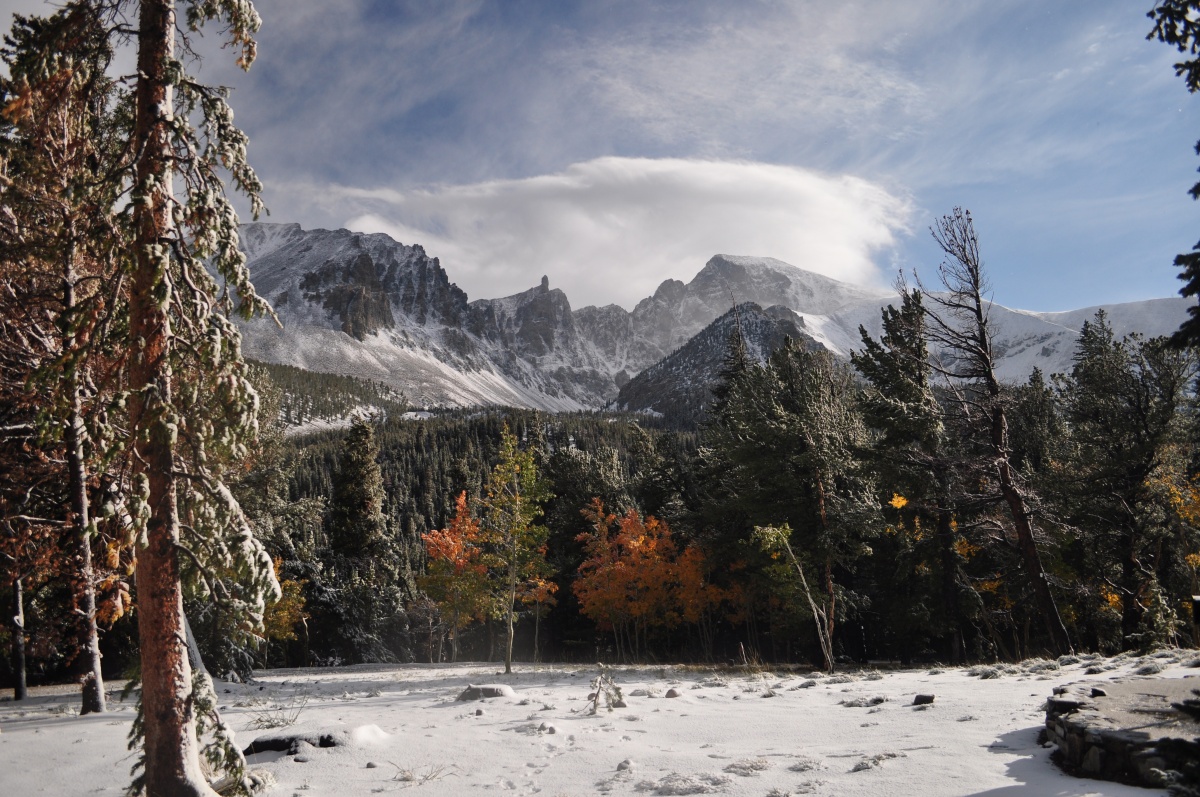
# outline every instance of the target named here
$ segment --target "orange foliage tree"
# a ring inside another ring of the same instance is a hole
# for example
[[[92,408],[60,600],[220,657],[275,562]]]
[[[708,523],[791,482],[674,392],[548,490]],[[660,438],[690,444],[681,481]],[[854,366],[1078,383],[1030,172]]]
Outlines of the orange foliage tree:
[[[620,517],[606,512],[602,501],[594,499],[592,505],[581,512],[592,522],[592,529],[576,537],[584,545],[587,556],[580,566],[573,590],[580,601],[581,611],[602,629],[613,633],[618,656],[638,658],[646,649],[652,632],[677,627],[682,622],[697,626],[704,637],[711,611],[723,598],[722,591],[706,581],[704,555],[697,547],[690,546],[680,553],[667,524],[651,516],[643,517],[633,508]]]
[[[488,607],[488,594],[487,567],[481,560],[480,524],[472,514],[465,490],[457,498],[454,518],[446,529],[431,531],[422,535],[427,548],[429,561],[425,576],[420,579],[421,589],[433,599],[441,611],[450,615],[451,652],[453,661],[457,661],[459,632],[472,622],[483,617]]]

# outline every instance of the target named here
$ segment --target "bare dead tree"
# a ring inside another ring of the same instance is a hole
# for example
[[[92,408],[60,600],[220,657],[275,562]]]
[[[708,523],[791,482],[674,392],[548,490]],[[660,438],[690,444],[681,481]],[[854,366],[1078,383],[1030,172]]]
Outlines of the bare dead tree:
[[[1004,391],[996,373],[990,300],[984,297],[991,292],[979,252],[978,239],[970,212],[956,207],[951,214],[942,217],[930,230],[946,257],[937,269],[943,291],[935,292],[920,288],[929,301],[925,306],[928,336],[936,352],[934,369],[953,390],[962,420],[985,453],[982,471],[988,475],[1012,519],[1022,565],[1031,581],[1037,608],[1054,650],[1061,655],[1073,649],[1042,563],[1032,513],[1033,497],[1012,465]]]

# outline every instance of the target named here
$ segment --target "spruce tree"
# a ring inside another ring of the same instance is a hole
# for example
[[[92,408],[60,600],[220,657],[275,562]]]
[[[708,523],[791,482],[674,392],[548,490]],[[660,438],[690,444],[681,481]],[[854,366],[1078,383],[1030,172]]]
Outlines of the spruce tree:
[[[941,406],[933,388],[922,294],[901,284],[901,307],[887,306],[882,312],[883,333],[877,342],[860,326],[863,349],[850,355],[854,366],[870,384],[861,397],[865,420],[877,436],[870,448],[882,491],[881,502],[892,506],[896,532],[893,538],[898,550],[881,561],[888,582],[904,600],[892,601],[881,611],[892,623],[908,626],[901,634],[916,634],[923,623],[922,595],[912,593],[913,581],[918,578],[918,563],[927,558],[936,560],[939,579],[940,628],[946,640],[946,652],[951,662],[961,662],[964,656],[960,626],[958,571],[960,567],[955,517],[959,490],[956,478],[958,467]],[[937,529],[934,535],[921,534],[922,526]],[[924,550],[932,542],[936,550]]]
[[[815,610],[825,667],[831,671],[835,665],[832,642],[840,609],[838,597],[845,589],[836,583],[835,568],[849,565],[869,551],[864,542],[875,530],[877,515],[873,484],[860,456],[868,438],[856,401],[852,374],[827,351],[812,349],[790,340],[772,354],[765,366],[752,366],[729,384],[730,389],[706,431],[712,471],[720,480],[713,494],[721,501],[733,501],[751,524],[775,530],[763,538],[764,543],[779,549],[778,531],[785,527],[791,532],[791,549],[800,551],[796,565],[815,567],[820,606]]]
[[[328,531],[331,548],[334,554],[355,563],[365,562],[382,549],[386,541],[386,519],[382,511],[384,496],[382,475],[378,461],[379,451],[372,423],[364,419],[355,417],[343,442],[342,453],[334,479],[329,514]]]
[[[355,417],[344,439],[337,469],[334,474],[326,526],[332,562],[331,586],[340,591],[344,621],[336,631],[343,659],[349,661],[388,661],[396,658],[385,639],[389,624],[398,618],[400,611],[399,561],[383,509],[385,496],[373,421]]]
[[[1170,630],[1151,608],[1163,603],[1161,579],[1167,559],[1163,549],[1173,540],[1174,503],[1188,485],[1182,483],[1186,469],[1182,446],[1189,392],[1197,365],[1192,351],[1169,348],[1163,339],[1145,340],[1135,336],[1117,340],[1102,311],[1082,328],[1072,370],[1057,380],[1057,391],[1070,432],[1060,465],[1055,469],[1052,480],[1067,519],[1085,536],[1084,571],[1094,602],[1113,589],[1119,602],[1121,646],[1131,648],[1167,642]]]
[[[1196,0],[1157,0],[1147,16],[1154,21],[1154,27],[1146,38],[1155,39],[1176,48],[1186,58],[1175,64],[1176,75],[1183,76],[1189,93],[1200,91],[1200,58],[1196,57],[1200,50],[1200,2]],[[1200,296],[1200,242],[1189,252],[1176,256],[1174,263],[1180,270],[1179,279],[1185,283],[1179,292],[1186,297]],[[1200,308],[1193,304],[1188,310],[1188,318],[1171,338],[1173,344],[1180,346],[1200,344]],[[1194,200],[1200,197],[1200,181],[1189,190]],[[1200,155],[1200,141],[1195,149]]]
[[[40,444],[62,448],[52,458],[64,461],[68,503],[65,514],[70,530],[84,690],[81,714],[105,710],[91,544],[98,533],[89,493],[100,469],[112,471],[124,442],[103,434],[99,421],[117,391],[122,327],[112,322],[125,298],[117,272],[117,252],[121,244],[116,205],[122,185],[119,179],[125,160],[120,132],[126,96],[106,73],[114,52],[99,9],[76,2],[47,18],[17,16],[2,55],[10,76],[0,81],[5,131],[0,150],[3,166],[0,256],[9,272],[13,317],[31,333],[24,340],[28,383],[41,395]]]

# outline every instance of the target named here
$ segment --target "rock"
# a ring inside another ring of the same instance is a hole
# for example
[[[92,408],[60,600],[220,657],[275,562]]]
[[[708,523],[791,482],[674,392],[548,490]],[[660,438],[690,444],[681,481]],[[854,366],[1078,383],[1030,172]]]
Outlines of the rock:
[[[325,748],[347,746],[351,741],[349,733],[343,729],[303,733],[271,734],[257,737],[242,751],[245,756],[269,751],[282,752],[293,755],[312,747]]]
[[[627,759],[620,762],[617,766],[617,771],[628,771],[633,769],[634,764],[631,759]]]
[[[1099,697],[1103,697],[1107,696],[1107,692],[1105,689],[1098,687],[1093,687],[1090,693],[1093,698]]]
[[[365,768],[369,769],[378,768],[378,764],[372,761],[370,761],[366,763]]]
[[[680,697],[679,691],[674,688],[669,688],[665,694],[665,698],[675,698]]]
[[[480,708],[475,710],[475,716],[481,716],[485,714],[484,709]]]
[[[485,684],[483,685],[469,685],[456,699],[459,701],[478,700],[486,698],[507,697],[513,697],[515,694],[512,688],[505,684]]]
[[[914,697],[912,705],[917,706],[928,705],[934,703],[935,699],[935,695],[931,694],[918,694]]]
[[[306,763],[310,761],[309,757],[304,755],[296,755],[292,760],[298,763]]]
[[[627,708],[626,702],[622,699],[618,699],[612,703],[612,708]]]

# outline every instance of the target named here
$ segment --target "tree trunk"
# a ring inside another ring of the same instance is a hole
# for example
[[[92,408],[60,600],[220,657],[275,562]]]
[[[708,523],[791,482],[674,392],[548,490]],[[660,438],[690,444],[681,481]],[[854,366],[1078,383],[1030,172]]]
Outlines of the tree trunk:
[[[533,653],[533,660],[535,663],[539,661],[539,642],[540,620],[540,600],[535,605],[535,629]]]
[[[174,426],[168,422],[172,385],[169,356],[171,334],[168,313],[172,185],[172,166],[168,125],[173,113],[173,91],[167,80],[168,63],[173,59],[176,20],[173,0],[140,0],[134,150],[138,154],[133,200],[137,267],[131,284],[131,424],[135,432],[135,491],[142,491],[148,511],[144,536],[139,545],[136,572],[139,635],[142,670],[142,705],[145,741],[145,782],[147,797],[186,797],[215,794],[202,774],[195,731],[191,670],[187,654],[178,546],[180,533],[174,461]]]
[[[26,700],[27,696],[25,637],[23,601],[23,584],[21,578],[14,578],[12,587],[13,594],[13,615],[11,619],[12,647],[12,663],[14,674],[14,701]]]
[[[1036,603],[1054,650],[1060,654],[1070,653],[1072,648],[1042,565],[1026,500],[1011,466],[1007,419],[1003,404],[1003,391],[996,375],[989,316],[990,304],[984,300],[985,281],[978,243],[970,213],[955,207],[952,215],[944,216],[931,232],[948,259],[939,268],[940,278],[949,296],[928,295],[950,315],[946,319],[927,307],[925,316],[931,321],[932,338],[966,363],[966,368],[947,375],[954,379],[968,380],[984,388],[991,405],[989,411],[978,417],[977,433],[988,441],[992,461],[986,467],[995,468],[1001,494],[1012,516],[1023,566],[1033,583]]]
[[[1016,485],[1012,470],[1006,458],[1002,458],[997,466],[1001,491],[1013,518],[1023,565],[1033,581],[1035,596],[1042,618],[1056,654],[1062,655],[1072,653],[1072,646],[1060,615],[1041,561],[1024,497]]]
[[[941,583],[941,598],[945,625],[948,632],[947,653],[950,664],[963,664],[963,655],[960,632],[961,618],[959,608],[957,580],[957,553],[954,546],[955,542],[952,513],[943,500],[939,498],[937,522],[942,564]]]
[[[513,649],[515,604],[516,597],[515,572],[510,581],[510,587],[507,595],[508,605],[506,616],[506,637],[505,660],[505,674],[511,674],[512,654]]]
[[[833,652],[832,643],[834,636],[836,617],[836,597],[831,560],[827,558],[825,564],[825,586],[828,598],[825,635],[827,640],[828,648],[825,652],[826,664],[829,673],[834,673],[836,665]]]
[[[836,601],[832,571],[832,561],[827,555],[825,563],[824,581],[828,600],[825,620],[823,652],[825,660],[826,669],[831,675],[835,670],[835,665],[832,643],[835,626],[835,617]],[[828,532],[828,517],[826,507],[826,496],[823,476],[818,478],[815,485],[818,501],[818,515],[822,531]],[[815,447],[811,438],[806,438],[810,450]],[[821,618],[815,617],[816,622],[820,625]]]
[[[75,528],[73,536],[79,565],[78,580],[78,593],[80,618],[82,699],[81,714],[105,712],[106,708],[96,616],[95,586],[90,535],[90,511],[83,441],[83,427],[81,393],[76,370],[71,367],[66,375],[70,403],[65,436],[69,491]],[[76,249],[72,243],[66,257],[64,280],[64,310],[68,323],[68,330],[64,337],[64,351],[74,349],[76,342],[71,328],[75,304],[73,263]]]
[[[1140,632],[1145,611],[1145,606],[1140,598],[1144,581],[1137,558],[1137,549],[1133,532],[1130,531],[1123,535],[1122,544],[1120,595],[1122,606],[1122,633],[1124,650],[1138,647],[1133,641]]]

